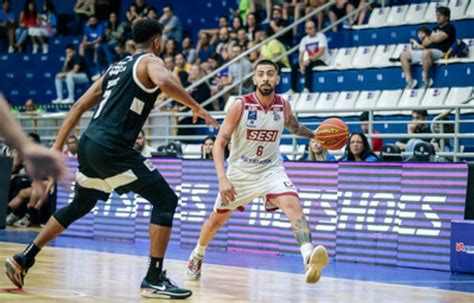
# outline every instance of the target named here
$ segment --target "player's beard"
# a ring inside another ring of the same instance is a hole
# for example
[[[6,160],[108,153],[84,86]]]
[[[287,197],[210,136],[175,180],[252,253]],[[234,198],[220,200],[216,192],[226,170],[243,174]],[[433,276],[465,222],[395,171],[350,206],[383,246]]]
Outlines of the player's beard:
[[[266,84],[263,84],[258,87],[258,91],[264,96],[267,96],[273,93],[275,88],[270,84],[268,83],[264,83]]]

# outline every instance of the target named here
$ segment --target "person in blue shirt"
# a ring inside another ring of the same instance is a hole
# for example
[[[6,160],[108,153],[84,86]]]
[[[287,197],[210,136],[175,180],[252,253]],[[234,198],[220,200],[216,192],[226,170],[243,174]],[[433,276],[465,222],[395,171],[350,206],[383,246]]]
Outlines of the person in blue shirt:
[[[306,161],[336,161],[336,158],[324,147],[318,141],[314,139],[311,139],[309,143],[308,145],[307,143],[307,149],[305,153],[305,157],[304,155],[302,159],[299,160]]]
[[[98,55],[98,51],[100,48],[101,42],[105,35],[105,29],[102,23],[99,23],[98,19],[95,15],[91,15],[86,26],[85,27],[83,40],[79,47],[79,54],[85,58],[87,63],[91,67],[97,65]]]
[[[14,14],[11,9],[11,4],[9,0],[4,0],[2,3],[2,8],[0,11],[0,38],[8,37],[8,41],[9,45],[8,50],[9,53],[13,53],[15,49],[14,48],[14,32],[15,18]]]
[[[348,146],[347,144],[346,149],[345,156],[339,161],[345,161],[366,162],[377,162],[378,158],[372,150],[367,138],[363,133],[355,132],[350,135],[348,142]]]

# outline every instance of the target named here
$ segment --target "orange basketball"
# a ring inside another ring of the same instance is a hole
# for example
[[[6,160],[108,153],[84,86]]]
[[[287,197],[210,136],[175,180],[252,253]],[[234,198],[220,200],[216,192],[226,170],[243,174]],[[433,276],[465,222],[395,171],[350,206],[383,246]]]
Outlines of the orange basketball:
[[[316,138],[320,143],[324,147],[330,150],[338,150],[345,146],[346,143],[349,136],[349,131],[348,127],[345,122],[337,118],[331,118],[324,120],[316,130],[315,130]]]

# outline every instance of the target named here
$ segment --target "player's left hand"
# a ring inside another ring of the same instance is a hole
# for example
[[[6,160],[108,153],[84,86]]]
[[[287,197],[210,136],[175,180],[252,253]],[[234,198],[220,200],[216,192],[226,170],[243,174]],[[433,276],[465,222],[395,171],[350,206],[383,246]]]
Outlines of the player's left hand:
[[[35,144],[28,144],[21,152],[21,153],[25,160],[27,171],[30,176],[33,180],[41,180],[50,177],[55,178],[64,177],[68,175],[68,171],[64,163],[64,161],[60,153],[56,151],[49,151],[43,147]]]
[[[211,125],[215,127],[217,130],[219,127],[219,126],[216,120],[205,110],[201,107],[197,107],[199,108],[194,108],[192,109],[193,113],[193,119],[192,121],[194,125],[197,121],[198,117],[199,117],[205,120],[207,126]]]

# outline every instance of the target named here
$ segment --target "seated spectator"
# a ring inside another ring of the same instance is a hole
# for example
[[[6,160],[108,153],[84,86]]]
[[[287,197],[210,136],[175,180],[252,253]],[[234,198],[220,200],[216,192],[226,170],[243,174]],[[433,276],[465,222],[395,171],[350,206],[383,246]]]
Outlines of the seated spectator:
[[[15,47],[15,40],[14,29],[16,20],[14,14],[11,10],[11,5],[10,0],[3,0],[2,6],[2,10],[0,12],[0,40],[7,37],[8,43],[8,53],[13,53],[15,50],[14,45]]]
[[[421,63],[423,68],[422,77],[422,88],[427,88],[432,86],[433,80],[430,76],[430,72],[433,62],[443,57],[445,52],[447,52],[451,46],[456,40],[456,29],[450,22],[450,10],[446,7],[441,6],[436,9],[437,25],[430,34],[423,31],[419,31],[418,34],[421,44],[412,39],[410,42],[415,49],[405,51],[400,54],[400,59],[407,84],[407,88],[413,88],[417,87],[417,81],[412,76],[410,68],[410,64]]]
[[[290,67],[289,58],[285,56],[277,61],[276,58],[286,52],[285,46],[277,39],[273,39],[268,42],[260,47],[260,55],[259,60],[267,59],[276,62],[280,69],[286,67]],[[257,33],[257,42],[260,43],[268,38],[269,30],[259,30]]]
[[[87,63],[90,67],[97,65],[98,55],[98,51],[105,34],[104,26],[100,23],[95,15],[91,15],[85,28],[84,33],[83,39],[79,47],[79,54],[84,57]]]
[[[231,14],[234,16],[238,16],[242,19],[243,23],[247,23],[248,14],[249,14],[256,11],[255,2],[256,1],[250,0],[242,0],[237,2],[239,2],[239,7],[236,9],[230,9]]]
[[[30,98],[25,101],[24,109],[25,108],[24,114],[38,114],[44,112],[44,111],[42,108],[38,108],[32,98]]]
[[[197,86],[193,88],[190,92],[191,96],[200,104],[204,103],[207,100],[211,97],[211,91],[209,86],[207,82],[204,82]],[[188,81],[190,85],[197,82],[203,78],[204,74],[200,66],[196,64],[191,67]],[[214,102],[204,107],[207,110],[216,110],[216,111],[220,110],[219,105],[219,101],[215,100]]]
[[[214,143],[216,139],[214,136],[209,136],[205,138],[201,147],[201,159],[206,159],[211,160],[213,159],[213,155],[212,151],[213,149]]]
[[[28,31],[29,29],[38,25],[38,14],[35,2],[30,0],[24,2],[25,3],[23,11],[21,11],[19,21],[18,27],[15,32],[16,39],[16,43],[15,47],[18,52],[23,52],[25,42],[28,36]]]
[[[247,34],[246,30],[242,28],[243,29],[238,30],[237,35],[235,41],[235,43],[240,45],[243,49],[247,49],[247,45],[249,41],[248,42]]]
[[[309,14],[313,11],[324,5],[329,1],[327,0],[306,0],[305,15]],[[316,14],[317,23],[317,31],[320,32],[323,28],[323,24],[325,13],[324,9]]]
[[[279,5],[274,5],[272,11],[272,18],[270,19],[269,26],[269,36],[271,36],[275,34],[276,33],[280,32],[290,24],[288,20],[283,18],[282,7]],[[276,38],[286,46],[284,47],[290,47],[292,44],[292,40],[293,38],[291,30],[287,32],[278,38]]]
[[[336,0],[334,5],[330,6],[328,15],[331,23],[333,23],[340,19],[341,19],[347,15],[351,14],[358,6],[361,1],[357,0]],[[354,14],[349,17],[349,25],[353,25],[358,18],[358,14]],[[334,32],[338,32],[338,25],[333,25],[332,28]],[[364,12],[363,18],[365,18],[365,14]]]
[[[224,60],[225,62],[229,60],[230,56],[230,50],[231,46],[235,43],[230,39],[229,30],[226,28],[221,28],[219,31],[219,41],[216,48],[216,53],[220,54]]]
[[[135,142],[134,149],[139,152],[142,156],[147,158],[151,157],[153,152],[156,152],[156,149],[154,149],[146,143],[145,134],[143,130],[141,130]]]
[[[135,55],[137,51],[137,48],[135,42],[131,39],[130,39],[125,42],[125,52],[130,55]]]
[[[53,3],[49,0],[44,2],[43,13],[39,17],[39,25],[35,26],[29,28],[28,33],[31,38],[33,45],[33,49],[32,53],[35,54],[38,52],[39,45],[41,45],[43,54],[47,54],[49,51],[49,47],[47,41],[48,38],[50,38],[56,34],[57,20],[55,9]]]
[[[104,38],[101,44],[101,49],[105,56],[108,64],[109,65],[115,62],[116,58],[115,47],[120,44],[123,40],[124,29],[122,25],[119,24],[118,17],[116,13],[112,11],[109,16],[106,27],[105,26]]]
[[[412,113],[412,123],[408,124],[407,128],[408,134],[430,134],[431,130],[425,122],[428,115],[427,110],[414,110]],[[424,138],[422,139],[412,138],[399,139],[395,144],[403,151],[412,152],[415,145],[420,141],[430,142],[432,138]]]
[[[300,19],[302,11],[304,11],[304,10],[306,6],[306,0],[285,0],[283,3],[283,18],[289,20],[291,19],[289,18],[290,14],[294,14],[293,21],[295,23]],[[298,33],[298,27],[295,25],[293,29],[293,34],[295,37]]]
[[[181,43],[183,33],[182,29],[181,22],[178,17],[173,14],[172,6],[168,4],[163,7],[163,14],[158,21],[163,25],[163,31],[162,40],[166,40],[170,38],[174,40],[179,43]]]
[[[198,56],[197,63],[205,62],[211,55],[215,53],[215,48],[214,46],[210,44],[210,41],[209,34],[206,33],[201,31],[199,34],[199,37],[196,49],[197,55]]]
[[[367,137],[362,133],[355,132],[350,135],[348,142],[349,142],[345,150],[345,154],[340,161],[368,162],[374,162],[378,161],[378,158],[372,150],[368,141]]]
[[[70,135],[67,139],[66,143],[66,147],[63,151],[63,154],[68,157],[71,157],[76,158],[77,156],[78,144],[78,140],[76,136],[72,135]]]
[[[225,28],[227,28],[230,32],[231,28],[229,25],[229,22],[227,17],[225,16],[220,16],[218,20],[218,28],[214,28],[202,29],[198,32],[200,33],[203,32],[208,34],[210,37],[211,44],[215,44],[217,38],[219,34],[220,29]]]
[[[79,35],[83,34],[83,30],[86,23],[91,15],[95,15],[95,0],[77,0],[77,1],[74,8],[75,16],[75,24],[76,30],[75,34]]]
[[[304,73],[305,81],[305,85],[304,92],[310,92],[312,89],[312,81],[313,77],[312,70],[314,66],[325,66],[330,64],[330,57],[327,40],[326,36],[322,33],[316,31],[315,21],[309,20],[305,22],[305,30],[307,34],[301,41],[299,45],[299,55],[298,59],[299,65],[292,67],[291,91],[297,91],[297,85],[298,73]]]
[[[453,122],[449,120],[448,116],[443,116],[436,121],[433,121],[432,126],[433,133],[438,134],[454,134],[454,126]],[[436,152],[454,152],[454,138],[432,138],[431,142]],[[438,157],[438,162],[444,162],[453,161],[452,157],[444,156],[440,156],[442,157]]]
[[[359,120],[361,123],[361,130],[362,128],[364,134],[367,134],[369,131],[369,122],[368,124],[369,118],[369,114],[368,112],[364,112],[359,116]],[[373,138],[372,141],[372,147],[373,151],[380,152],[382,149],[383,143],[383,139],[381,138]],[[372,131],[373,134],[380,134],[380,132],[374,129]]]
[[[249,93],[253,91],[253,87],[252,83],[250,79],[244,81],[244,77],[253,72],[253,67],[247,58],[244,57],[229,66],[229,73],[227,77],[223,81],[223,85],[229,86],[237,83],[241,84],[233,87],[230,91],[231,94],[236,94],[243,95]],[[241,46],[237,45],[233,45],[231,49],[232,54],[230,59],[234,59],[242,54],[242,50]]]
[[[236,40],[237,39],[238,31],[242,29],[245,30],[243,22],[241,18],[237,16],[232,19],[232,25],[230,31],[230,36],[232,40]]]
[[[129,7],[129,11],[134,11],[135,15],[138,17],[147,17],[149,10],[153,8],[150,4],[145,3],[145,1],[143,0],[135,0],[133,4]]]
[[[229,73],[229,69],[225,68],[216,74],[209,82],[211,87],[211,91],[212,95],[214,95],[218,93],[225,85],[224,83],[227,78]],[[208,74],[217,69],[223,64],[223,60],[221,56],[219,54],[215,53],[207,60],[207,64],[203,70],[204,73]]]
[[[312,139],[311,139],[309,143],[308,145],[307,143],[307,149],[305,153],[306,155],[301,158],[300,161],[336,161],[336,158],[330,153],[329,153],[327,149],[320,144],[318,140]]]
[[[84,58],[81,56],[76,54],[74,47],[71,45],[66,45],[65,50],[66,56],[62,71],[57,74],[55,80],[55,85],[56,89],[57,99],[53,100],[52,103],[57,104],[57,103],[64,104],[70,104],[74,103],[75,99],[75,89],[76,85],[82,85],[89,84],[90,78],[89,70]],[[68,99],[63,99],[63,81],[65,80],[68,94]]]
[[[251,51],[247,58],[253,66],[257,63],[259,58],[260,58],[260,53],[259,49],[253,49],[255,50]],[[258,43],[255,41],[249,41],[247,44],[247,49],[252,49]]]
[[[158,19],[158,15],[156,10],[153,8],[151,8],[151,10],[150,8],[146,17],[149,19],[156,20]]]
[[[187,63],[182,53],[179,53],[175,56],[174,61],[174,66],[173,73],[177,75],[180,79],[184,87],[188,86],[189,84],[188,80],[190,69],[191,71],[191,64]]]
[[[254,41],[255,39],[255,33],[262,27],[258,24],[258,20],[257,17],[255,13],[249,13],[248,16],[247,22],[245,27],[248,37],[247,35],[247,40],[250,41]]]
[[[196,50],[192,47],[192,41],[190,37],[184,37],[182,43],[181,47],[181,51],[184,56],[186,61],[191,64],[194,64],[196,60],[197,56]]]

